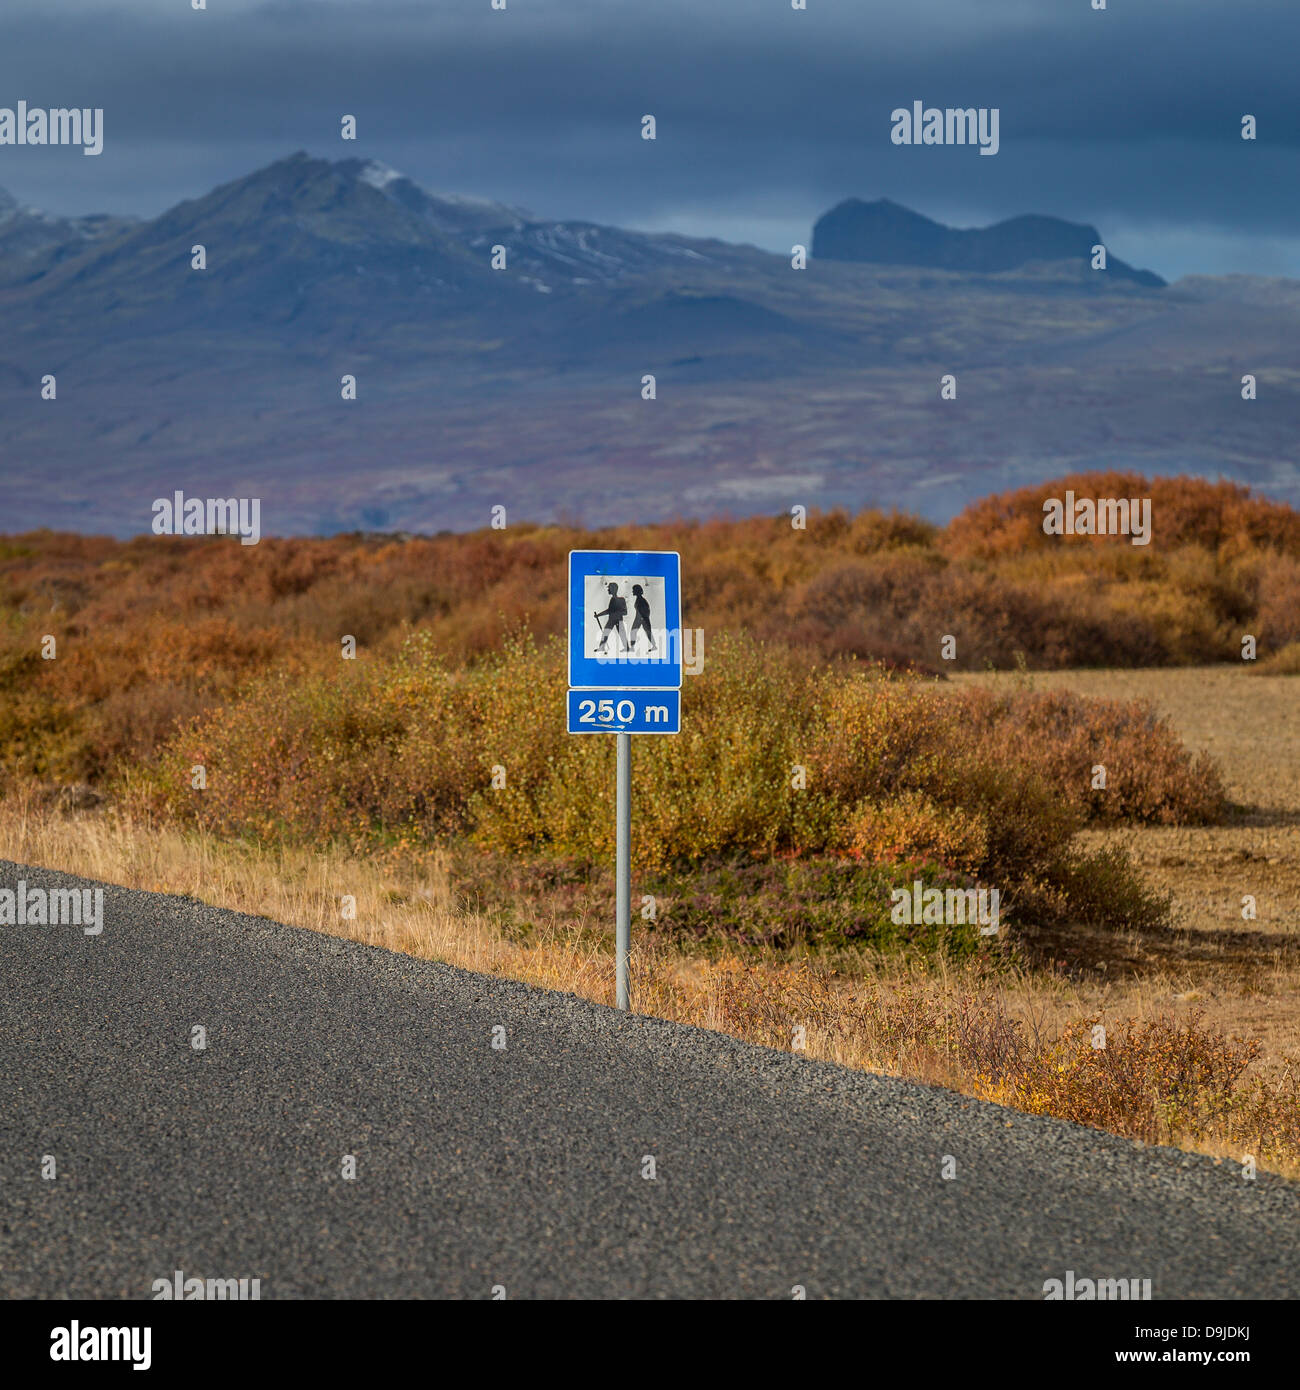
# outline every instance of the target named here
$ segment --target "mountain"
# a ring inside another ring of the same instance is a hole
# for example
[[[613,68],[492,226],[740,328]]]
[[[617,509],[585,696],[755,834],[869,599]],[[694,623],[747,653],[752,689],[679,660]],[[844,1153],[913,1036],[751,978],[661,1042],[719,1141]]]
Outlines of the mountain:
[[[0,492],[5,530],[39,526],[133,534],[149,530],[155,496],[259,496],[267,534],[481,526],[502,503],[513,521],[571,516],[588,522],[869,504],[913,509],[942,520],[972,498],[1066,473],[1102,468],[1228,476],[1300,503],[1292,436],[1300,410],[1300,284],[1202,276],[1163,289],[1125,266],[1101,276],[1079,254],[1097,233],[1049,218],[1016,218],[979,233],[955,232],[894,204],[844,204],[819,221],[808,266],[747,246],[540,217],[508,203],[436,193],[374,160],[324,160],[298,153],[143,221],[47,218],[6,198],[0,208]],[[1258,399],[1242,401],[1242,374],[1258,374]],[[191,269],[194,246],[206,247],[207,269]],[[42,380],[53,375],[58,399],[42,399]],[[340,390],[344,375],[356,378],[355,401]],[[958,383],[954,400],[939,393],[947,375]]]
[[[10,332],[38,331],[47,338],[80,337],[89,316],[104,335],[159,340],[177,332],[271,332],[302,348],[342,332],[350,341],[380,340],[395,348],[430,351],[429,329],[436,326],[449,344],[493,344],[496,355],[563,361],[655,349],[677,334],[680,357],[692,357],[696,333],[715,349],[726,339],[750,359],[753,337],[799,339],[813,356],[854,348],[874,356],[883,344],[839,321],[862,316],[807,293],[791,304],[791,268],[786,258],[723,242],[630,231],[581,221],[547,221],[506,203],[433,192],[374,159],[324,160],[300,152],[141,223],[109,218],[57,219],[0,201],[0,285],[11,285]],[[983,232],[955,232],[894,204],[849,201],[820,219],[814,233],[814,258],[987,273],[1025,268],[1035,291],[1065,293],[1162,282],[1115,261],[1104,285],[1079,280],[1077,246],[1097,233],[1048,218],[1017,218]],[[204,247],[206,269],[190,267],[196,245]],[[538,296],[558,296],[565,302],[544,308]]]
[[[359,331],[401,322],[444,321],[447,314],[514,315],[540,293],[612,285],[664,269],[722,264],[727,258],[681,238],[647,236],[580,222],[548,222],[501,203],[435,194],[376,161],[315,159],[301,152],[173,208],[156,219],[92,239],[66,227],[43,248],[34,246],[22,274],[33,314],[55,327],[90,313],[109,317],[119,330],[157,335],[186,328],[292,326],[294,333],[320,332],[351,318]],[[200,274],[191,271],[192,250],[203,245],[208,267]],[[504,272],[492,267],[495,246],[507,249]]]
[[[21,273],[24,262],[50,251],[74,254],[90,244],[112,237],[135,223],[135,219],[98,215],[75,218],[61,218],[30,207],[22,206],[5,190],[0,187],[0,268],[7,266],[11,274]]]
[[[884,198],[871,202],[848,198],[822,216],[814,226],[812,253],[818,259],[932,267],[968,273],[995,274],[1042,262],[1073,262],[1090,267],[1094,245],[1104,244],[1097,228],[1047,216],[1021,215],[982,229],[952,229]],[[1150,271],[1138,270],[1108,253],[1107,275],[1152,288],[1164,287],[1165,281]]]
[[[851,272],[817,265],[795,277],[788,258],[718,241],[637,232],[585,222],[546,220],[506,203],[433,192],[376,160],[314,158],[299,152],[139,224],[39,221],[43,234],[19,257],[0,258],[0,284],[13,288],[4,305],[10,337],[37,335],[52,347],[84,343],[89,324],[100,341],[130,340],[137,351],[171,358],[177,335],[253,335],[257,343],[311,358],[330,344],[371,349],[381,357],[448,361],[461,372],[474,363],[560,370],[629,370],[659,357],[723,380],[775,369],[783,359],[800,371],[887,360],[899,350],[887,297],[863,298]],[[1078,295],[1077,267],[1068,262],[1035,264],[1021,291]],[[898,208],[926,233],[945,229]],[[206,268],[193,270],[190,258],[203,246]]]
[[[487,262],[493,245],[506,244],[514,272],[545,292],[560,284],[576,286],[612,282],[660,268],[693,263],[708,264],[716,258],[714,252],[684,238],[638,234],[584,222],[555,222],[536,218],[524,210],[484,199],[433,193],[377,161],[345,160],[332,166],[337,177],[360,179],[437,232],[457,239]]]

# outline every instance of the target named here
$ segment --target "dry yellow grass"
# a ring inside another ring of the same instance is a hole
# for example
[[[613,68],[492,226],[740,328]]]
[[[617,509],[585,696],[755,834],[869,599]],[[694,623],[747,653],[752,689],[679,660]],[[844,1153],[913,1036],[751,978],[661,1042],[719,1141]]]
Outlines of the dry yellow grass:
[[[62,813],[20,793],[0,801],[0,858],[69,872],[134,889],[193,897],[206,903],[353,940],[608,1003],[614,993],[614,967],[609,942],[585,923],[545,921],[526,943],[510,939],[484,915],[455,899],[441,856],[361,858],[336,849],[322,852],[291,846],[260,847],[137,819],[112,809]],[[706,1027],[734,1032],[737,981],[770,979],[774,986],[806,974],[775,965],[769,970],[734,956],[710,959],[653,940],[635,943],[632,1004],[636,1011]],[[850,1065],[878,1069],[882,1049],[832,1021],[828,1008],[853,982],[828,975],[810,986],[803,1009],[790,1009],[778,1028],[738,1030],[757,1041],[788,1046],[796,1026],[809,1028],[808,1054]],[[927,1079],[957,1083],[959,1074],[942,1067]],[[355,899],[355,917],[342,917],[343,895]],[[824,1015],[822,1028],[809,1027],[814,1012]],[[943,971],[933,983],[943,989]]]
[[[288,846],[262,847],[139,820],[110,809],[62,814],[19,794],[0,802],[0,857],[61,870],[136,889],[192,897],[211,904],[425,958],[445,960],[475,971],[505,974],[541,985],[594,996],[602,980],[587,983],[589,973],[614,975],[594,950],[560,953],[554,940],[535,948],[509,943],[477,913],[453,906],[447,878],[436,855],[421,865],[410,859],[397,863]],[[355,900],[355,917],[344,919],[341,904],[345,894]]]

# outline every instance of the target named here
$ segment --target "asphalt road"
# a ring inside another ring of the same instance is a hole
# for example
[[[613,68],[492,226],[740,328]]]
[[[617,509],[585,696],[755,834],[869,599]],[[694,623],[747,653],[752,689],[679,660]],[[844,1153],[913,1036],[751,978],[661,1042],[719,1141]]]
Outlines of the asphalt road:
[[[74,926],[0,926],[0,1296],[149,1298],[159,1277],[260,1278],[263,1298],[394,1297],[568,1297],[793,1297],[973,1297],[1041,1298],[1047,1278],[1151,1278],[1154,1296],[1295,1297],[1300,1291],[1300,1186],[1201,1159],[779,1052],[170,897],[106,888],[104,932],[91,938]],[[0,887],[83,882],[0,862]],[[207,1028],[207,1050],[191,1048],[193,1026]],[[54,1156],[57,1177],[41,1177],[42,1156]],[[340,1176],[346,1154],[356,1157],[355,1179]],[[491,1048],[495,1027],[505,1028],[505,1050]],[[945,1155],[956,1159],[956,1177],[942,1178]]]

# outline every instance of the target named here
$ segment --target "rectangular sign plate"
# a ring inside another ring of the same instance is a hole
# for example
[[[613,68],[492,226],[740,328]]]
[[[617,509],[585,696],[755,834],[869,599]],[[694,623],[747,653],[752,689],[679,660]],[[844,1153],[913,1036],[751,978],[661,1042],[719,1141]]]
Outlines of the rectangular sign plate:
[[[620,732],[643,734],[680,732],[680,690],[609,689],[591,690],[571,688],[568,692],[568,732],[572,734]]]
[[[626,691],[640,689],[680,689],[682,682],[682,641],[680,586],[680,557],[676,552],[572,551],[569,556],[569,685],[576,688]]]

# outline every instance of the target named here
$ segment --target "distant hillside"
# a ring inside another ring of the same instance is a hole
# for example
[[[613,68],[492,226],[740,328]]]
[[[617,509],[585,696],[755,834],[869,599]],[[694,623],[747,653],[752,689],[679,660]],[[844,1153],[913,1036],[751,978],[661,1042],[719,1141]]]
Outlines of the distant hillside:
[[[943,522],[976,496],[1096,467],[1226,477],[1300,503],[1293,425],[1300,413],[1296,283],[1203,277],[1158,290],[1113,257],[1105,275],[1088,267],[1093,228],[1023,217],[977,233],[957,233],[891,204],[875,205],[877,224],[893,229],[865,252],[896,264],[836,259],[822,218],[807,267],[749,246],[538,217],[508,203],[431,191],[373,159],[328,160],[297,153],[143,221],[55,218],[0,201],[0,468],[5,525],[133,534],[148,526],[152,499],[173,493],[262,498],[266,531],[298,535],[356,529],[473,530],[504,504],[511,516],[589,524],[836,506],[899,506]],[[1241,375],[1257,376],[1257,400],[1242,401]],[[46,375],[57,377],[57,400],[41,398]],[[957,379],[956,398],[940,397],[941,377]],[[343,375],[356,378],[356,400],[341,397]],[[193,246],[206,248],[206,269],[192,269]]]
[[[1105,244],[1096,227],[1038,215],[1018,216],[985,228],[964,230],[947,227],[885,198],[870,202],[849,198],[822,216],[814,226],[812,253],[818,259],[929,267],[971,273],[1000,273],[1038,262],[1072,261],[1090,266],[1094,245]],[[1138,270],[1108,253],[1107,275],[1153,288],[1163,287],[1166,282],[1150,271]]]

